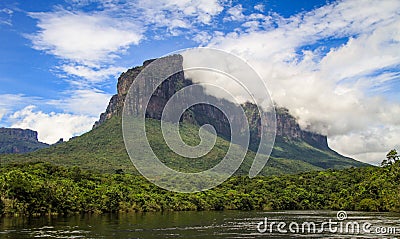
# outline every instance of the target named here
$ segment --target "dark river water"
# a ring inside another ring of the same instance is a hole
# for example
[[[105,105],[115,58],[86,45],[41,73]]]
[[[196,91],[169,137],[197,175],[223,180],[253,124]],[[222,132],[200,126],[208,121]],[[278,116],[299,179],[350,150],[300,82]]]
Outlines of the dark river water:
[[[65,217],[13,218],[0,218],[0,238],[111,238],[115,239],[124,238],[250,238],[400,238],[400,214],[384,213],[347,212],[321,211],[296,211],[262,212],[252,211],[248,212],[240,211],[209,211],[205,212],[183,212],[118,214],[96,215],[81,215]]]

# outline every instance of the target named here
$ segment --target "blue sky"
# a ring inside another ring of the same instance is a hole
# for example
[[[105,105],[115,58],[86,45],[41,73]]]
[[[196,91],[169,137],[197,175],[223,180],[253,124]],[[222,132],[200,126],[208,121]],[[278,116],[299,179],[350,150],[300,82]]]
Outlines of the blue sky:
[[[237,54],[253,65],[267,83],[274,101],[288,108],[298,119],[303,128],[328,135],[331,147],[340,152],[367,162],[377,163],[390,148],[400,148],[400,95],[400,2],[395,0],[391,1],[368,0],[364,1],[307,1],[273,0],[264,1],[186,0],[155,1],[139,0],[98,0],[16,1],[2,0],[0,7],[0,126],[30,128],[38,131],[40,140],[53,144],[60,138],[66,139],[90,130],[93,123],[105,109],[109,99],[116,91],[116,82],[119,74],[147,59],[161,56],[180,49],[201,46],[210,46]]]

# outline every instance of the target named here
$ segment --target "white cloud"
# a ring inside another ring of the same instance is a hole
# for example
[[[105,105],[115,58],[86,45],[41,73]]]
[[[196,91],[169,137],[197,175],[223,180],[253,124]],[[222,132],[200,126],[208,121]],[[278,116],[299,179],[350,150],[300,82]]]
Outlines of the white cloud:
[[[147,30],[154,31],[166,28],[170,34],[175,35],[179,33],[179,29],[189,29],[194,32],[197,24],[210,24],[213,17],[224,9],[218,0],[203,0],[199,1],[185,0],[164,0],[156,2],[144,0],[130,1],[123,3],[119,1],[110,0],[100,1],[69,1],[73,6],[77,5],[81,7],[87,4],[100,4],[99,10],[88,12],[58,9],[52,12],[30,13],[29,15],[38,20],[39,31],[29,37],[32,41],[34,48],[38,50],[43,50],[60,58],[89,65],[112,60],[125,51],[130,45],[137,44],[143,39]]]
[[[62,70],[61,77],[72,83],[72,87],[81,86],[91,87],[95,83],[101,83],[117,75],[127,69],[112,65],[118,57],[124,54],[131,45],[137,45],[144,38],[143,34],[144,30],[138,20],[127,19],[104,11],[94,12],[86,12],[61,9],[59,8],[52,12],[29,13],[29,15],[38,21],[37,26],[40,30],[35,33],[27,36],[32,42],[34,49],[44,51],[61,59],[61,65],[57,68]]]
[[[400,149],[400,125],[393,125],[395,126],[377,127],[371,127],[363,131],[359,132],[336,136],[329,139],[329,144],[338,151],[349,156],[363,159],[363,161],[377,165],[384,159],[389,150],[394,149]]]
[[[248,28],[249,28],[248,31],[253,31],[257,30],[260,26],[260,25],[259,21],[252,20],[254,21],[248,21],[242,24],[243,27]]]
[[[0,126],[22,128],[27,128],[35,130],[39,132],[39,139],[43,142],[50,143],[55,143],[61,138],[68,139],[73,136],[81,134],[90,130],[93,124],[98,118],[101,112],[103,112],[111,96],[111,95],[96,89],[81,89],[62,93],[65,95],[62,99],[52,100],[46,100],[35,97],[29,97],[22,95],[4,94],[0,95]],[[50,105],[67,113],[47,113],[35,109],[39,108],[49,108]]]
[[[138,25],[133,22],[121,21],[119,19],[113,18],[101,13],[91,14],[79,12],[72,12],[64,10],[46,13],[30,13],[30,16],[38,20],[38,27],[41,29],[36,33],[30,36],[35,49],[45,51],[62,59],[68,60],[88,65],[95,65],[100,62],[113,60],[120,54],[124,52],[130,45],[139,43],[143,36],[142,31]]]
[[[333,146],[343,153],[356,156],[365,161],[380,160],[370,155],[381,155],[399,143],[395,141],[386,140],[384,144],[377,144],[367,156],[369,145],[379,141],[379,137],[385,132],[389,135],[400,137],[398,129],[400,108],[399,102],[388,102],[378,92],[387,89],[387,84],[399,78],[398,73],[400,62],[400,18],[399,13],[400,1],[340,1],[309,12],[296,15],[286,19],[275,15],[271,20],[279,27],[262,30],[256,27],[256,23],[248,18],[244,25],[252,30],[245,32],[236,32],[215,37],[211,41],[209,45],[235,53],[249,61],[264,78],[272,94],[273,99],[280,105],[289,108],[290,112],[299,118],[302,127],[329,135]],[[346,44],[320,47],[311,50],[301,49],[305,46],[341,38]],[[357,152],[351,152],[349,142],[357,137],[360,144]],[[371,128],[376,129],[376,134],[370,134],[375,140],[364,140],[367,132],[372,132]],[[395,68],[397,73],[384,71],[391,68]],[[374,96],[369,94],[375,89]]]
[[[366,74],[398,64],[400,61],[400,31],[399,22],[390,22],[392,23],[382,25],[378,28],[369,34],[363,34],[356,38],[352,38],[342,47],[336,49],[332,49],[321,62],[321,71],[326,74],[323,76],[338,80],[344,79]]]
[[[139,44],[143,39],[162,39],[168,36],[189,35],[194,34],[199,26],[211,24],[213,18],[223,10],[222,2],[218,0],[202,0],[198,1],[188,0],[169,0],[155,1],[140,0],[123,2],[116,0],[68,0],[69,6],[64,8],[58,7],[49,12],[33,12],[28,15],[37,20],[38,31],[27,36],[32,42],[34,49],[44,51],[63,60],[59,69],[63,69],[63,75],[67,78],[71,76],[78,77],[94,82],[101,82],[116,74],[122,72],[123,68],[112,65],[116,59],[123,55],[130,46]],[[81,10],[90,3],[94,10],[86,11]],[[207,39],[205,35],[198,35],[197,41]]]
[[[0,120],[2,120],[5,116],[16,108],[24,106],[25,102],[29,102],[34,103],[38,101],[39,101],[39,99],[34,97],[30,97],[20,94],[0,94],[0,100],[1,98],[0,105]]]
[[[209,41],[212,37],[209,33],[203,31],[198,33],[197,33],[193,39],[195,41],[201,44]]]
[[[36,107],[32,105],[26,107],[23,109],[14,113],[9,119],[13,121],[11,127],[16,128],[30,129],[34,130],[38,132],[38,137],[39,141],[51,144],[55,143],[61,138],[67,140],[76,135],[79,135],[90,130],[92,126],[95,119],[87,116],[81,115],[77,115],[61,113],[56,113],[52,112],[48,114],[41,111],[34,111]]]
[[[227,15],[224,19],[224,21],[243,21],[241,20],[245,19],[245,15],[243,13],[243,8],[241,4],[239,4],[235,6],[230,8],[227,10],[228,16]]]
[[[62,109],[66,112],[78,115],[84,115],[92,117],[99,117],[100,113],[104,112],[105,108],[111,97],[111,95],[96,89],[82,89],[66,92],[63,93],[69,96],[64,99],[58,100],[52,100],[47,103],[53,105],[60,109]]]

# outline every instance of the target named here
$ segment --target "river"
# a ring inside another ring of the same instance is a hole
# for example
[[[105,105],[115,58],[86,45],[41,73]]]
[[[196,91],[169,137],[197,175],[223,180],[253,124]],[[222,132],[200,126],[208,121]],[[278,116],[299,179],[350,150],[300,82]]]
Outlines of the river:
[[[400,238],[400,214],[386,213],[346,212],[322,211],[288,211],[270,212],[248,211],[205,211],[203,212],[182,212],[117,214],[95,215],[84,214],[65,217],[59,216],[38,217],[29,219],[22,217],[4,217],[0,219],[0,238],[109,238],[115,239],[130,238],[233,238]]]

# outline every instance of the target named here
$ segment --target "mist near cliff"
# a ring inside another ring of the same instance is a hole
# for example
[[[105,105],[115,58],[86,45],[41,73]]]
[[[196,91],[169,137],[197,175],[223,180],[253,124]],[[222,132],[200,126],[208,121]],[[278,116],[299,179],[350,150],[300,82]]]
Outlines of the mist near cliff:
[[[334,64],[340,57],[340,50],[333,51],[318,63],[310,63],[311,59],[305,58],[297,63],[277,62],[275,52],[269,55],[254,57],[257,48],[248,47],[253,55],[248,52],[236,52],[233,43],[242,44],[239,40],[231,39],[231,42],[222,42],[217,47],[224,47],[231,52],[236,53],[251,65],[260,75],[263,82],[267,87],[275,103],[279,106],[287,108],[291,114],[297,118],[302,129],[328,136],[330,146],[341,153],[360,159],[366,162],[377,162],[392,145],[399,145],[400,126],[400,106],[389,101],[377,95],[368,94],[368,87],[363,85],[358,81],[354,82],[339,78],[331,73],[334,69]],[[185,70],[185,77],[196,83],[203,82],[215,83],[224,86],[226,90],[234,95],[240,102],[252,101],[248,94],[241,90],[242,86],[227,76],[231,74],[240,75],[244,86],[256,89],[259,83],[251,76],[246,76],[246,71],[236,67],[228,60],[221,60],[210,55],[194,56],[189,52],[183,52],[183,69],[189,69],[193,66],[202,65],[210,65],[225,71],[226,75],[215,72],[210,72],[195,70]],[[216,97],[220,97],[218,92],[206,88],[206,92]]]

